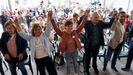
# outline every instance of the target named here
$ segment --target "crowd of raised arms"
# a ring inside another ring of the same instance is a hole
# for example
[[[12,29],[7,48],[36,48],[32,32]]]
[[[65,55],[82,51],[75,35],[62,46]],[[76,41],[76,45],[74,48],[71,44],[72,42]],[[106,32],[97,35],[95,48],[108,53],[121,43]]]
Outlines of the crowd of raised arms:
[[[27,52],[27,48],[30,49],[30,58],[32,59],[28,59],[32,62],[35,62],[36,66],[38,72],[39,71],[40,75],[53,75],[58,75],[55,65],[56,54],[53,54],[53,52],[57,52],[64,60],[62,60],[66,65],[66,75],[71,75],[71,69],[70,71],[71,64],[73,64],[74,70],[74,75],[79,75],[78,72],[78,64],[77,60],[79,52],[82,48],[84,51],[84,59],[83,65],[86,75],[91,75],[90,71],[89,71],[91,64],[91,58],[93,59],[92,62],[92,66],[96,75],[99,75],[99,71],[97,67],[101,65],[97,65],[97,57],[101,46],[105,46],[105,41],[104,36],[107,29],[112,30],[112,37],[108,40],[110,40],[106,45],[108,46],[108,50],[106,52],[104,56],[103,68],[101,69],[105,72],[107,67],[108,61],[111,59],[112,53],[113,55],[111,63],[111,67],[115,72],[119,72],[116,66],[117,59],[119,56],[121,51],[124,44],[127,43],[129,47],[129,52],[127,56],[127,62],[125,66],[122,70],[127,71],[129,71],[131,67],[131,63],[133,58],[133,27],[132,29],[133,21],[133,11],[132,9],[130,14],[126,13],[122,8],[117,9],[113,8],[115,9],[104,8],[99,5],[99,7],[88,7],[87,9],[71,8],[56,8],[54,7],[47,9],[42,8],[40,9],[37,8],[25,10],[17,9],[13,12],[4,10],[5,11],[1,11],[0,20],[0,25],[2,25],[3,33],[2,31],[0,42],[0,50],[6,61],[9,65],[10,71],[11,71],[11,75],[17,75],[16,69],[16,65],[21,70],[22,74],[23,75],[28,75],[28,74],[24,65],[25,60],[29,57]],[[1,75],[5,75],[5,74],[2,67],[2,57],[0,57],[0,71]],[[45,68],[47,71],[47,73],[44,72]]]

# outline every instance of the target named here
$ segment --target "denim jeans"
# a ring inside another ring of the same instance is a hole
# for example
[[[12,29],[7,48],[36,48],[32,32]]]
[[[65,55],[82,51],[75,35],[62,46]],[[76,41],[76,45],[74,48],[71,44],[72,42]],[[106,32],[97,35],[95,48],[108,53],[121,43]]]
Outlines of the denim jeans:
[[[111,47],[108,47],[108,49],[107,53],[104,58],[104,67],[106,67],[108,62],[111,58],[112,54],[113,54],[112,63],[111,62],[111,67],[115,67],[117,59],[121,51],[123,44],[123,42],[119,44],[116,49],[112,49]],[[114,55],[113,53],[114,52]]]
[[[77,64],[78,51],[76,49],[76,51],[71,53],[67,52],[64,53],[64,57],[66,61],[67,73],[68,74],[70,74],[70,68],[71,62],[72,62],[74,66],[74,70],[76,74],[78,71],[78,62]]]
[[[11,73],[11,75],[17,75],[16,69],[16,65],[17,66],[19,70],[20,68],[22,75],[28,75],[26,69],[24,65],[24,61],[20,61],[18,62],[16,58],[12,58],[12,59],[9,63],[8,62]]]

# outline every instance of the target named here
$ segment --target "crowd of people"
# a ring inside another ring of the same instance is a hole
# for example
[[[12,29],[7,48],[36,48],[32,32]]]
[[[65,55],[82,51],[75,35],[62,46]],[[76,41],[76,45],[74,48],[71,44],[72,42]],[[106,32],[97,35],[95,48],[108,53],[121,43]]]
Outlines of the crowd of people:
[[[28,10],[20,10],[16,9],[14,12],[6,11],[1,11],[2,13],[0,16],[0,22],[2,26],[3,30],[3,32],[0,41],[0,49],[4,57],[4,58],[8,64],[11,72],[11,75],[17,75],[16,69],[16,65],[21,70],[22,74],[23,75],[28,75],[25,68],[24,63],[28,56],[27,54],[28,54],[26,50],[29,48],[31,53],[30,55],[31,59],[28,59],[32,61],[30,62],[35,62],[37,67],[37,71],[39,71],[41,75],[47,75],[46,71],[45,73],[45,67],[49,75],[58,75],[55,65],[55,62],[52,53],[57,51],[60,55],[64,57],[65,62],[66,66],[66,73],[67,75],[71,75],[70,68],[71,62],[74,66],[74,75],[78,75],[78,64],[77,60],[78,56],[78,51],[82,48],[84,48],[85,53],[84,54],[84,63],[83,61],[84,69],[86,74],[89,75],[91,74],[89,70],[90,69],[91,61],[91,57],[93,62],[92,66],[96,75],[98,75],[99,71],[97,67],[97,58],[99,51],[100,47],[105,45],[104,32],[106,29],[110,29],[115,33],[112,33],[112,37],[107,45],[108,47],[107,53],[104,55],[103,71],[106,71],[107,65],[107,64],[111,58],[112,54],[113,54],[112,60],[111,63],[111,67],[115,72],[119,72],[116,66],[118,56],[119,56],[123,46],[126,42],[129,46],[129,52],[127,58],[127,62],[125,66],[122,70],[127,71],[129,71],[131,67],[131,64],[133,57],[133,11],[132,9],[131,14],[126,13],[122,8],[116,9],[102,8],[100,4],[98,8],[94,7],[88,7],[86,10],[82,9],[76,9],[80,12],[78,12],[73,8],[57,8],[53,7],[48,9],[43,9],[45,8],[40,9],[36,8]],[[5,75],[2,66],[1,57],[0,59],[0,71],[1,75]],[[56,49],[53,45],[56,41],[57,47]],[[84,44],[82,47],[81,43]]]

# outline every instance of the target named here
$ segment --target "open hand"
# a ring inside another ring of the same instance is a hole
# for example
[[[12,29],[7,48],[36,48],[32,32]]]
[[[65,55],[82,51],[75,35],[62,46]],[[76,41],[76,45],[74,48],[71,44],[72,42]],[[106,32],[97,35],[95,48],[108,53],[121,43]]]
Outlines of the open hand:
[[[48,11],[48,19],[51,20],[52,20],[53,12],[52,11]]]
[[[22,23],[20,21],[17,17],[14,21],[15,23],[15,27],[19,33],[19,31],[22,31],[22,28],[20,24]]]
[[[83,14],[86,16],[88,16],[90,12],[90,9],[86,9],[85,13]]]
[[[20,22],[18,18],[16,17],[14,20],[14,21],[17,27],[20,23]]]

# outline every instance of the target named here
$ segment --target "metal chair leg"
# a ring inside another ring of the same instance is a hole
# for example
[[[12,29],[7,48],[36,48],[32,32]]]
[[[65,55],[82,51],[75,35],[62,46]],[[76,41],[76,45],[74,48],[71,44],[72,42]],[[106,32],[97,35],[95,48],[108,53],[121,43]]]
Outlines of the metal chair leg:
[[[2,65],[2,59],[0,59],[0,71],[1,75],[5,75]]]
[[[29,55],[29,62],[28,62],[30,70],[31,70],[31,71],[33,75],[33,71],[31,63],[31,57]]]

